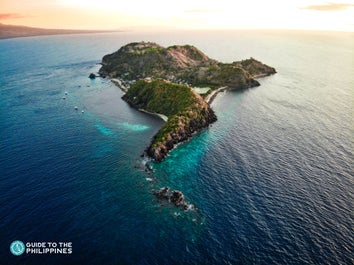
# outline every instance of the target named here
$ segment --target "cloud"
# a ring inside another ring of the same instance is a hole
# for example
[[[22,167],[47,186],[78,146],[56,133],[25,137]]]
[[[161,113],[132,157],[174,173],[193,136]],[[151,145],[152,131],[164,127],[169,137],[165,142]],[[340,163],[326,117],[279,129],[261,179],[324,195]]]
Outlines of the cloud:
[[[300,9],[305,10],[325,11],[340,11],[345,10],[351,7],[354,7],[354,4],[344,3],[332,3],[330,2],[325,4],[319,5],[311,5],[303,7],[300,7]]]
[[[25,16],[20,14],[14,13],[0,13],[0,20],[12,19],[16,19],[25,17]]]

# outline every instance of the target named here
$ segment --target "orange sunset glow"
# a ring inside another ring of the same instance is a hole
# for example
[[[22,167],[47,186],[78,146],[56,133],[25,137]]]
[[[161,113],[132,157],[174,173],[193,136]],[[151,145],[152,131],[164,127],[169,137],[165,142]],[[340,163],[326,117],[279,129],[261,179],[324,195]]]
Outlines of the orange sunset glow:
[[[331,1],[331,2],[311,0],[290,1],[278,0],[263,1],[259,0],[239,1],[218,0],[220,1],[202,0],[190,1],[184,0],[176,1],[160,0],[144,1],[140,0],[130,1],[102,0],[98,1],[92,0],[28,0],[24,1],[0,0],[1,11],[0,16],[0,23],[7,24],[47,28],[78,29],[117,29],[147,27],[193,29],[228,29],[232,28],[239,29],[297,29],[354,31],[354,1]]]

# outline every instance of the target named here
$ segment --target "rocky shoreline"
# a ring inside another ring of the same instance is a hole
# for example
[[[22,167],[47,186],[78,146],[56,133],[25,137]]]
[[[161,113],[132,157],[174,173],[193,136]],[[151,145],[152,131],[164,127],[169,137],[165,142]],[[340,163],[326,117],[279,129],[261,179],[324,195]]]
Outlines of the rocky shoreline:
[[[190,122],[186,124],[181,124],[177,132],[169,133],[167,139],[161,144],[155,147],[152,143],[145,151],[148,156],[153,158],[155,161],[160,162],[167,156],[169,152],[173,149],[179,144],[187,141],[193,137],[197,133],[206,128],[211,124],[217,121],[217,117],[211,108],[207,116],[203,118],[197,118],[190,120]],[[153,143],[156,137],[155,135],[151,142]]]

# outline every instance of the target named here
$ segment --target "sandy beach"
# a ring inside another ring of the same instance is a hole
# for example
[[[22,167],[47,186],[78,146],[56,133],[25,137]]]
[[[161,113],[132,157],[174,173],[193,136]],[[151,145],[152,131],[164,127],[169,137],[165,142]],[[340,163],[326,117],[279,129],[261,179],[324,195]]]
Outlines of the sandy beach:
[[[158,113],[151,112],[144,109],[138,109],[139,111],[150,114],[156,116],[160,118],[166,122],[168,121],[168,117],[165,115]]]
[[[227,89],[226,85],[225,87],[221,87],[214,91],[209,95],[206,97],[205,101],[210,105],[215,98],[218,93],[221,92],[225,91]]]

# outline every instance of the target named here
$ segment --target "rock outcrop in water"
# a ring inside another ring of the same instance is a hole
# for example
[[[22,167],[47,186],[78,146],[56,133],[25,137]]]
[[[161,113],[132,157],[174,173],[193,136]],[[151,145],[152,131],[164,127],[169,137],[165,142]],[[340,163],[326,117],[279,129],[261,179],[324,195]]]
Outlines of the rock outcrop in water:
[[[147,42],[139,42],[125,45],[116,52],[103,57],[102,66],[98,73],[102,76],[108,76],[115,80],[127,92],[122,98],[135,108],[165,115],[169,118],[166,123],[153,138],[151,144],[146,150],[146,154],[158,161],[163,160],[166,156],[177,144],[185,141],[201,130],[217,120],[216,116],[206,100],[214,98],[220,87],[225,87],[230,90],[242,89],[259,86],[258,82],[255,77],[270,75],[276,73],[275,69],[264,64],[252,58],[238,62],[228,63],[222,63],[210,58],[195,47],[190,45],[180,46],[176,45],[165,48],[155,43]],[[210,87],[210,98],[207,93],[204,98],[193,90],[191,86]]]
[[[91,79],[95,79],[96,77],[97,76],[93,73],[90,73],[89,78]]]
[[[164,187],[156,191],[153,191],[153,195],[159,200],[162,202],[166,203],[170,203],[184,210],[193,210],[195,209],[194,205],[189,204],[185,199],[183,193],[180,191],[176,190],[172,190],[168,187]]]

